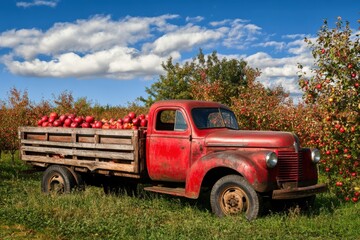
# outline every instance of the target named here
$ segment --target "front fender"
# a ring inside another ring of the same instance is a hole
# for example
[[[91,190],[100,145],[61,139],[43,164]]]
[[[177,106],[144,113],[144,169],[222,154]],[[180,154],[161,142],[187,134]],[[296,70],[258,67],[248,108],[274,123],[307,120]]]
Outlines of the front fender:
[[[267,150],[256,151],[248,151],[226,150],[228,151],[213,152],[197,160],[191,167],[187,175],[185,191],[185,196],[187,197],[196,199],[199,195],[202,182],[206,174],[211,170],[220,167],[231,169],[237,172],[245,178],[253,187],[256,191],[263,192],[268,191],[271,186],[268,185],[275,180],[271,178],[270,171],[274,171],[273,169],[269,169],[266,167],[265,158],[267,153],[272,152]]]

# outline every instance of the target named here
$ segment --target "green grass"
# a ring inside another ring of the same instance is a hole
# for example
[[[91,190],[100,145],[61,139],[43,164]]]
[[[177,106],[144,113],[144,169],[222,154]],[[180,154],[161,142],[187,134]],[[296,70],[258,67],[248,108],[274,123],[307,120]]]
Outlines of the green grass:
[[[141,197],[117,196],[108,196],[103,194],[102,189],[94,187],[89,187],[83,192],[75,192],[69,195],[55,196],[45,196],[40,191],[40,185],[41,173],[28,171],[28,167],[17,161],[15,165],[11,164],[9,159],[0,160],[0,239],[116,239],[283,239],[360,239],[360,228],[359,221],[360,209],[359,204],[341,203],[330,193],[319,195],[313,210],[304,213],[295,209],[289,209],[279,212],[271,212],[254,221],[250,222],[241,217],[216,218],[201,202],[155,194],[143,193]]]

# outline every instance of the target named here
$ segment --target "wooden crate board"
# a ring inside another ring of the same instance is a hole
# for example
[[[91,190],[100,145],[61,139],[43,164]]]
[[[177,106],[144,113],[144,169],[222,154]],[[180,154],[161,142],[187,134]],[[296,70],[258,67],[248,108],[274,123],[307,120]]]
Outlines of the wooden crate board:
[[[44,153],[56,155],[64,155],[77,156],[93,158],[104,158],[111,159],[130,160],[134,160],[134,153],[118,152],[103,151],[87,150],[70,149],[58,148],[49,147],[27,146],[22,146],[21,148],[25,155],[28,155],[27,152],[42,153]]]
[[[102,129],[60,128],[48,127],[50,128],[34,127],[19,127],[19,137],[21,141],[21,146],[20,151],[22,160],[32,163],[38,166],[46,166],[49,164],[57,164],[89,169],[91,171],[111,171],[121,175],[123,171],[129,174],[137,174],[141,170],[139,164],[139,132],[135,130],[114,130]]]
[[[52,146],[56,147],[56,146],[60,147],[79,148],[103,149],[106,150],[120,150],[131,151],[135,150],[133,145],[122,145],[106,144],[86,143],[82,143],[62,142],[53,142],[47,141],[31,140],[23,139],[21,141],[23,145],[29,145],[48,146]]]
[[[112,162],[104,162],[92,161],[80,160],[76,160],[65,158],[56,158],[41,156],[34,156],[24,155],[23,157],[22,155],[22,160],[32,162],[37,162],[51,164],[67,165],[71,166],[80,167],[85,167],[91,171],[100,170],[121,171],[132,173],[136,172],[135,171],[136,166],[132,163],[128,164],[124,164]]]

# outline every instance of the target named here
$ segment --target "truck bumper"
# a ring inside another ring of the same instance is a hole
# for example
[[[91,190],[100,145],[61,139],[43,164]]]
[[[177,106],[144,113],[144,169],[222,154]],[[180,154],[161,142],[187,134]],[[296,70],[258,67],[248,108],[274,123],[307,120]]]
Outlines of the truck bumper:
[[[276,200],[287,199],[296,199],[310,196],[327,191],[327,185],[325,184],[317,184],[315,185],[310,185],[312,186],[294,188],[290,189],[286,189],[274,190],[272,195],[272,199],[278,199]]]

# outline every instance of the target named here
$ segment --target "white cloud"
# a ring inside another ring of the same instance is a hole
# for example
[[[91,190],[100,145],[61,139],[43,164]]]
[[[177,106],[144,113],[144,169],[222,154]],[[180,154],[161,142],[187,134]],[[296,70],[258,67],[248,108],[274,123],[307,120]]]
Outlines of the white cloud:
[[[204,20],[204,17],[200,16],[195,16],[197,17],[186,17],[186,21],[189,22],[200,22]]]
[[[264,42],[256,44],[254,44],[254,46],[265,47],[273,47],[277,50],[283,50],[286,45],[286,43],[285,42],[269,41],[268,42]]]
[[[6,63],[10,71],[15,74],[27,76],[48,77],[67,77],[90,78],[98,76],[105,76],[109,78],[126,79],[130,79],[136,76],[144,76],[160,74],[162,72],[161,63],[166,60],[155,55],[138,55],[135,49],[116,47],[108,50],[100,51],[82,56],[72,52],[62,54],[50,61],[43,61],[37,58],[30,61],[26,61],[22,62],[18,61],[13,61]]]
[[[195,46],[199,45],[204,44],[210,41],[215,41],[221,38],[223,34],[220,32],[215,30],[205,29],[198,26],[188,25],[184,27],[176,30],[176,31],[165,34],[152,43],[144,45],[144,49],[153,53],[161,55],[166,55],[171,52],[178,51],[182,51],[191,50]]]
[[[225,38],[223,42],[224,46],[231,48],[240,49],[244,49],[248,47],[248,46],[256,41],[258,36],[261,34],[261,27],[257,26],[253,24],[245,23],[248,21],[240,19],[234,19],[236,20],[220,23],[223,24],[229,24],[229,31],[226,38]],[[217,25],[219,24],[214,24]]]
[[[299,73],[298,64],[300,63],[304,66],[304,70],[309,73],[312,66],[313,66],[314,60],[309,48],[308,48],[306,43],[302,40],[297,40],[295,37],[293,42],[284,43],[283,50],[287,51],[285,56],[276,58],[267,53],[263,52],[258,52],[248,56],[245,56],[244,60],[247,61],[250,66],[258,68],[261,70],[261,75],[258,80],[268,87],[273,87],[279,85],[283,85],[284,89],[288,91],[292,94],[300,94],[301,92],[298,86],[298,71]],[[275,48],[277,44],[273,44]]]
[[[49,1],[43,0],[34,0],[31,2],[17,2],[16,5],[17,7],[21,7],[26,8],[37,6],[43,6],[52,7],[52,8],[56,7],[59,1],[57,0],[47,0]]]
[[[69,77],[82,78],[96,78],[103,77],[117,79],[130,79],[139,78],[148,79],[163,73],[161,63],[172,57],[174,61],[184,62],[182,54],[198,48],[208,48],[212,51],[221,49],[229,53],[225,54],[218,50],[219,57],[243,59],[248,62],[249,66],[260,69],[263,75],[258,79],[267,86],[282,84],[285,89],[294,93],[300,93],[297,84],[297,64],[301,63],[309,70],[314,60],[302,39],[303,35],[284,35],[280,40],[272,40],[277,36],[269,34],[264,34],[261,27],[242,19],[231,19],[199,25],[198,23],[204,21],[203,17],[199,16],[192,18],[188,17],[184,19],[177,15],[165,15],[154,17],[126,17],[115,21],[109,16],[98,16],[72,22],[57,23],[47,30],[31,29],[14,29],[0,33],[0,50],[5,53],[0,58],[11,73],[24,76],[63,78]],[[264,47],[275,50],[277,57],[261,51]],[[246,55],[243,49],[251,49],[252,54]],[[183,24],[179,23],[183,19]]]

